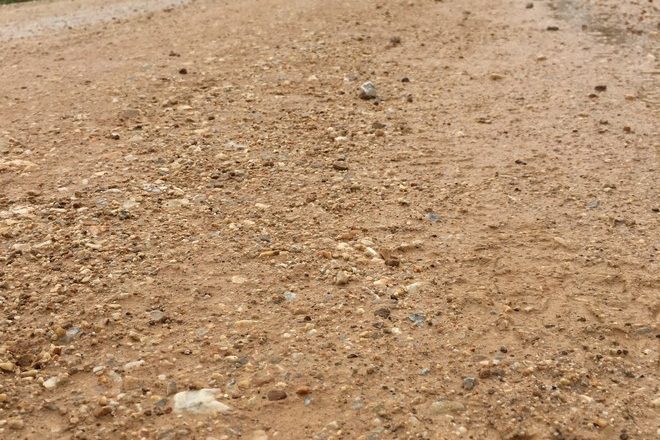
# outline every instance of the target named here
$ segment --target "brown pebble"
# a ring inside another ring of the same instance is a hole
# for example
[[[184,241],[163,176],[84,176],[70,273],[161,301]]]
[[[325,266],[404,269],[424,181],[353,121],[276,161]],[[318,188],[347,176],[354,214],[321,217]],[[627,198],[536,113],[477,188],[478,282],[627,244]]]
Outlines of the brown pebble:
[[[103,416],[110,415],[112,412],[112,408],[108,406],[104,406],[97,408],[94,412],[94,416],[98,418],[105,417]]]
[[[333,163],[333,167],[335,170],[344,171],[348,170],[348,166],[345,162],[341,161],[337,161]]]
[[[8,421],[8,427],[13,430],[19,430],[23,429],[25,425],[22,419],[17,417],[18,418],[13,418]]]
[[[391,313],[389,309],[387,308],[378,308],[374,313],[375,315],[384,319],[390,318],[389,317]]]
[[[392,267],[396,267],[400,265],[400,260],[397,258],[395,257],[391,257],[387,259],[386,258],[385,263],[386,265]]]
[[[287,398],[287,394],[285,391],[281,390],[272,390],[267,393],[267,396],[268,400],[272,401],[276,401],[283,400]]]
[[[311,388],[307,386],[300,386],[295,391],[297,395],[304,396],[311,394]]]

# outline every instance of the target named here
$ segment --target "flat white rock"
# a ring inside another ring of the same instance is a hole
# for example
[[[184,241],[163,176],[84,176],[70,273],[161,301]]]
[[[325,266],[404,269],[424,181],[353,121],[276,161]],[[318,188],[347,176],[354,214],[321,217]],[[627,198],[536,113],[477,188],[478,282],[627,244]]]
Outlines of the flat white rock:
[[[43,386],[47,389],[49,390],[53,389],[58,385],[59,379],[56,377],[51,377],[43,382]]]
[[[199,389],[201,390],[183,391],[174,395],[173,412],[178,413],[187,412],[197,414],[212,414],[216,413],[225,414],[230,413],[232,408],[216,400],[215,396],[219,389]]]

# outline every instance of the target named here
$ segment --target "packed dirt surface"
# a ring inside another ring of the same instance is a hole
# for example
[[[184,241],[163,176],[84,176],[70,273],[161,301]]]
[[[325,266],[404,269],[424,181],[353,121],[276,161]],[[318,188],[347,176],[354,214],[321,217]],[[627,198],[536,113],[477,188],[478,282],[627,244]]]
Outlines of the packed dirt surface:
[[[0,194],[0,439],[244,439],[248,440],[331,439],[656,439],[660,437],[659,337],[660,291],[660,212],[658,106],[658,2],[606,0],[411,0],[253,0],[172,2],[55,0],[0,7]]]

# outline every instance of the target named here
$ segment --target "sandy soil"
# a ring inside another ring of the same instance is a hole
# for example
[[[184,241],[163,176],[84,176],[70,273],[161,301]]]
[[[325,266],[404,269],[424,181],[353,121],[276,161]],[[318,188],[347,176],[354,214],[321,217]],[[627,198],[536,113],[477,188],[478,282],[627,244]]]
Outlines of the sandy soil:
[[[0,205],[0,439],[511,439],[659,439],[660,191],[658,169],[658,4],[646,1],[380,0],[198,0],[173,8],[170,2],[60,0],[0,7]],[[361,99],[359,87],[369,80],[376,86],[376,99]]]

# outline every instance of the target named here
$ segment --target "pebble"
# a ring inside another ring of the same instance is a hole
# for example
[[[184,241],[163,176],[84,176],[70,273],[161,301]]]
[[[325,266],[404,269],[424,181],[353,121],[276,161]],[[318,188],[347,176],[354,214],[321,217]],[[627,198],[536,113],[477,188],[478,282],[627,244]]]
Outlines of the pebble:
[[[178,413],[211,414],[215,413],[226,414],[232,411],[231,407],[216,400],[215,395],[220,391],[217,389],[199,389],[201,390],[183,391],[174,395],[173,404],[173,412]]]
[[[266,432],[262,430],[257,430],[253,431],[251,436],[251,440],[268,440],[268,437]]]
[[[341,270],[337,273],[335,280],[336,285],[345,285],[349,283],[350,277],[349,276],[345,271]]]
[[[96,418],[100,418],[111,414],[113,409],[109,406],[103,406],[96,408],[94,411],[94,415]]]
[[[245,277],[238,275],[234,275],[236,276],[232,276],[231,281],[234,284],[243,284],[248,281],[247,280]]]
[[[267,396],[268,400],[272,401],[276,401],[283,400],[287,398],[287,394],[285,391],[281,390],[272,390],[267,393]]]
[[[164,202],[164,206],[169,209],[178,209],[190,206],[190,200],[186,198],[182,198],[180,199],[176,199],[168,200]]]
[[[149,312],[149,318],[151,322],[156,323],[161,323],[165,321],[166,320],[166,316],[164,312],[160,310],[156,309]]]
[[[273,381],[273,376],[267,371],[263,371],[254,375],[250,381],[251,385],[259,387],[264,385]]]
[[[0,364],[0,370],[7,372],[11,372],[14,371],[15,367],[15,364],[11,362],[3,362],[1,363]]]
[[[65,333],[59,340],[63,343],[69,343],[71,342],[82,332],[80,328],[76,327],[72,327],[68,329],[67,329]]]
[[[169,381],[167,385],[166,392],[167,396],[170,396],[175,394],[179,391],[178,390],[177,382],[173,381]]]
[[[400,264],[400,259],[395,256],[389,256],[389,257],[385,259],[385,263],[387,266],[394,267],[398,267]]]
[[[595,91],[600,92],[605,92],[607,90],[607,86],[605,85],[597,85],[594,87]]]
[[[424,314],[420,313],[414,313],[409,316],[408,319],[416,325],[419,326],[423,326],[424,322],[425,322],[425,318]]]
[[[391,313],[391,311],[387,308],[378,308],[374,313],[375,315],[384,319],[388,319]]]
[[[349,169],[349,168],[345,161],[335,161],[333,164],[333,168],[336,170],[341,171],[345,171]]]
[[[438,222],[441,218],[440,216],[432,212],[428,212],[425,217],[428,220],[432,223],[434,223]]]
[[[8,427],[13,430],[19,430],[23,429],[25,425],[23,420],[20,417],[16,417],[8,420]]]
[[[593,402],[594,400],[592,397],[582,394],[578,396],[583,402],[588,404]]]
[[[293,301],[295,300],[297,296],[296,293],[289,291],[285,291],[284,294],[285,300],[288,301]]]
[[[468,390],[468,391],[474,389],[477,383],[477,379],[473,377],[466,377],[463,379],[463,383],[462,385],[463,389]]]
[[[145,360],[136,360],[138,361],[133,361],[126,363],[123,367],[125,371],[129,371],[134,370],[144,365],[145,364]]]
[[[442,400],[431,403],[431,413],[436,415],[440,415],[453,413],[457,413],[465,411],[465,406],[461,402],[448,400]]]
[[[301,396],[305,396],[311,394],[311,388],[307,386],[300,386],[295,391],[297,395]]]
[[[59,379],[56,377],[51,377],[43,382],[43,386],[47,389],[49,390],[53,389],[58,385]]]
[[[360,98],[365,100],[369,100],[377,98],[377,92],[376,88],[372,82],[368,81],[363,84],[362,84],[360,88],[359,95]]]
[[[416,282],[409,285],[405,288],[407,294],[412,295],[417,294],[421,292],[423,286],[423,282]]]
[[[241,330],[249,329],[250,328],[255,324],[259,322],[260,321],[254,320],[238,320],[234,322],[234,328]]]

